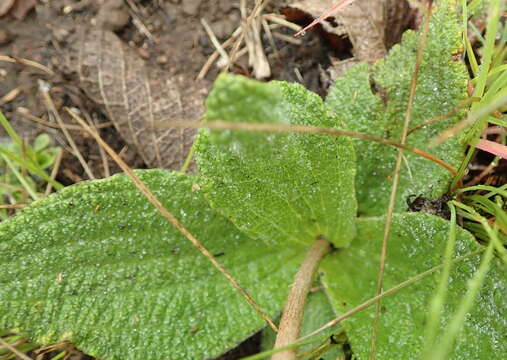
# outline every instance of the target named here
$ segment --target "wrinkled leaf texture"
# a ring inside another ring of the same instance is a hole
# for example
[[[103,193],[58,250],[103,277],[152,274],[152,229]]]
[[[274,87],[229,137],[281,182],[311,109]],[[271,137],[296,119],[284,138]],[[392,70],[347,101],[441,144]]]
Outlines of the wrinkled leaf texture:
[[[202,176],[203,190],[213,206],[217,208],[243,231],[252,237],[273,244],[305,246],[310,244],[321,234],[337,247],[347,246],[354,236],[354,219],[356,215],[356,204],[354,187],[355,165],[355,155],[350,138],[292,133],[267,133],[240,131],[200,131],[197,162]],[[338,119],[323,103],[319,96],[299,85],[280,82],[260,83],[240,76],[220,75],[207,101],[206,121],[218,120],[234,122],[262,123],[332,127],[338,124]]]
[[[199,251],[156,211],[125,175],[117,175],[108,179],[83,183],[69,187],[57,194],[35,203],[13,219],[0,224],[0,258],[2,270],[0,274],[0,328],[16,328],[38,343],[47,344],[67,340],[88,354],[105,359],[202,359],[218,356],[262,328],[266,324]],[[289,248],[277,249],[252,241],[236,230],[232,224],[212,210],[200,194],[191,190],[196,178],[160,170],[138,171],[142,179],[169,210],[205,245],[272,317],[279,313],[298,262],[298,253]]]
[[[385,217],[359,218],[357,222],[358,235],[351,246],[326,258],[321,267],[324,272],[323,282],[337,314],[341,314],[375,296]],[[441,272],[437,272],[383,299],[377,336],[377,359],[419,359],[423,347],[425,323],[430,301],[435,293]],[[442,263],[450,222],[429,214],[419,213],[406,213],[394,215],[385,270],[384,289],[388,289],[414,276]],[[507,293],[506,268],[495,258],[484,285],[469,314],[449,359],[503,359],[507,351],[505,336],[507,332]],[[480,254],[453,265],[440,330],[445,326],[465,295],[468,281],[479,267]],[[374,306],[367,309],[343,321],[354,355],[359,360],[369,359]],[[478,245],[472,235],[458,227],[455,258],[477,249]],[[446,335],[441,331],[441,337]]]
[[[419,45],[419,34],[408,30],[403,36],[401,44],[395,45],[384,59],[379,61],[371,68],[365,63],[354,66],[344,76],[337,79],[325,101],[339,116],[349,130],[399,141],[407,108],[410,84],[415,68],[416,51]],[[440,1],[432,16],[423,59],[418,76],[412,118],[409,128],[448,112],[466,98],[467,81],[468,77],[465,66],[459,58],[454,56],[462,49],[460,24],[453,8],[447,1]],[[389,199],[397,150],[391,147],[365,140],[354,140],[357,157],[356,189],[360,216],[378,216],[385,213]],[[406,201],[412,195],[436,198],[447,192],[452,175],[448,170],[422,157],[405,151],[395,206],[395,211],[403,211],[407,209]],[[462,111],[454,116],[419,129],[408,136],[407,145],[421,149],[457,168],[464,156],[464,145],[458,136],[434,148],[428,146],[429,140],[454,123],[460,120]]]

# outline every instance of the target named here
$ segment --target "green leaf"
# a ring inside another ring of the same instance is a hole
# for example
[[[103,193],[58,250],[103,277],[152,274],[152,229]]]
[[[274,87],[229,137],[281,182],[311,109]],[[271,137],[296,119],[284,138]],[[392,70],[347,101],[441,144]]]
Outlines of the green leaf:
[[[34,151],[37,152],[43,151],[45,149],[49,146],[51,140],[48,134],[44,133],[40,134],[34,139],[33,146],[32,146]]]
[[[354,189],[355,157],[351,141],[347,138],[289,133],[255,133],[243,131],[201,131],[198,145],[198,163],[203,179],[203,188],[212,204],[249,236],[273,244],[284,244],[291,243],[306,246],[321,234],[338,247],[347,246],[355,233],[353,220],[356,215],[356,203]],[[260,83],[239,76],[223,75],[218,78],[208,99],[206,119],[210,121],[219,120],[234,122],[290,124],[332,127],[337,124],[337,117],[330,112],[317,95],[308,91],[299,85],[280,82]]]
[[[400,141],[408,101],[409,89],[415,67],[415,60],[420,36],[412,31],[406,31],[401,44],[394,46],[385,59],[380,61],[370,70],[367,64],[358,64],[336,81],[329,93],[327,103],[346,124],[347,129],[379,137]],[[409,128],[446,113],[467,97],[466,91],[468,75],[462,62],[452,56],[462,48],[459,20],[453,8],[442,0],[432,16],[422,64],[418,76],[412,118]],[[388,204],[397,150],[391,147],[365,140],[355,140],[357,163],[356,186],[360,215],[373,216],[385,214]],[[447,191],[452,175],[448,170],[415,154],[404,152],[395,211],[406,210],[406,199],[411,195],[422,195],[428,198],[437,198]],[[454,116],[421,128],[408,136],[407,145],[421,149],[457,168],[464,155],[464,145],[456,137],[437,147],[431,148],[427,145],[430,139],[462,118],[461,112]]]
[[[103,359],[202,359],[216,356],[231,348],[263,327],[265,323],[198,250],[155,210],[125,176],[115,176],[105,180],[82,183],[65,189],[58,194],[37,202],[12,219],[0,224],[0,328],[16,328],[37,342],[44,344],[68,340],[87,353]],[[215,212],[195,189],[196,178],[160,170],[138,171],[141,178],[168,209],[208,248],[270,316],[275,317],[281,309],[300,256],[292,249],[275,249],[249,239],[236,230],[234,226]]]
[[[305,307],[304,316],[301,332],[302,337],[316,330],[328,322],[332,320],[335,316],[334,312],[325,293],[321,290],[309,293]],[[273,349],[276,339],[276,333],[270,328],[265,328],[262,333],[261,349],[265,351]],[[323,354],[318,357],[319,360],[331,360],[340,359],[340,356],[344,357],[341,344],[337,344]],[[339,333],[341,326],[336,326],[323,331],[319,336],[327,335],[328,336]],[[300,354],[318,347],[320,343],[314,343],[299,348],[298,353]],[[328,342],[329,338],[325,340]]]
[[[351,247],[335,253],[325,259],[322,265],[325,274],[323,280],[335,311],[342,313],[375,296],[379,262],[385,218],[358,218],[357,225],[358,235]],[[422,212],[394,215],[385,270],[384,289],[388,289],[441,263],[443,258],[450,222]],[[377,334],[377,359],[418,359],[423,348],[425,321],[429,305],[440,279],[439,271],[382,300],[382,309]],[[453,353],[449,359],[499,359],[498,355],[507,353],[506,333],[507,291],[506,273],[499,261],[495,261],[472,312],[468,316]],[[453,265],[448,286],[448,296],[443,311],[444,324],[448,321],[466,292],[467,283],[480,264],[480,254]],[[375,305],[343,321],[354,355],[359,359],[367,359],[370,352],[371,330]],[[461,256],[477,248],[474,238],[465,230],[458,228],[455,257]]]

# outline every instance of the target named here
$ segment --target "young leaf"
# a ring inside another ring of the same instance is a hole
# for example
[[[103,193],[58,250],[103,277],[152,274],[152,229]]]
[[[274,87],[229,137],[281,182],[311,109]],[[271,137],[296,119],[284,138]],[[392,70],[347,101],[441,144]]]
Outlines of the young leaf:
[[[337,247],[347,246],[355,233],[353,220],[356,215],[356,204],[354,188],[355,158],[351,140],[347,138],[289,133],[256,133],[240,131],[201,131],[198,146],[198,164],[203,177],[203,188],[211,202],[244,232],[252,237],[273,244],[285,244],[289,242],[305,246],[311,243],[318,235],[323,235]],[[223,75],[218,78],[208,99],[206,119],[210,121],[218,120],[239,122],[305,125],[333,127],[338,121],[322,102],[320,98],[299,85],[280,82],[260,83],[239,76]]]
[[[350,247],[327,257],[322,264],[325,285],[335,311],[342,313],[374,296],[385,218],[361,218],[357,220],[358,236]],[[382,307],[377,334],[377,359],[416,359],[420,357],[424,341],[425,321],[429,305],[440,278],[438,272],[382,300]],[[388,289],[408,279],[441,263],[447,239],[450,223],[432,215],[421,213],[408,213],[394,215],[383,289]],[[504,340],[507,329],[505,318],[507,308],[505,270],[497,260],[488,273],[488,278],[466,322],[450,359],[496,359],[498,355],[507,353],[507,344]],[[443,327],[458,306],[466,291],[467,283],[479,266],[480,254],[453,265],[448,286],[448,296],[443,311]],[[372,318],[375,307],[370,307],[343,322],[354,354],[359,359],[369,359]],[[458,228],[455,256],[461,256],[477,248],[472,234]]]
[[[68,340],[87,353],[103,359],[202,359],[216,356],[231,348],[264,326],[264,322],[199,251],[156,211],[125,176],[115,176],[108,179],[84,183],[67,188],[58,194],[37,202],[17,216],[0,224],[0,260],[2,267],[0,274],[0,328],[15,328],[42,344]],[[196,178],[161,170],[138,171],[141,178],[164,204],[219,260],[270,316],[276,316],[281,309],[300,256],[290,249],[275,249],[246,238],[233,225],[213,211],[198,192],[192,191]]]
[[[380,61],[370,70],[367,64],[359,64],[336,81],[329,93],[327,104],[340,115],[349,130],[399,141],[407,108],[409,89],[414,70],[419,35],[410,30],[404,34],[401,45],[394,46],[384,60]],[[460,27],[456,13],[447,1],[441,1],[432,16],[424,56],[418,76],[412,118],[409,128],[449,112],[466,97],[467,79],[466,67],[455,56],[462,48]],[[387,209],[396,155],[395,149],[365,140],[355,140],[358,172],[356,178],[359,213],[366,216],[382,215]],[[411,153],[406,152],[404,156],[395,211],[405,211],[407,197],[411,195],[422,195],[429,198],[435,198],[446,193],[452,174],[438,165]],[[431,153],[457,169],[464,154],[464,144],[458,139],[453,139],[435,148],[428,147],[428,140],[460,119],[461,113],[444,120],[422,127],[410,134],[406,144]]]

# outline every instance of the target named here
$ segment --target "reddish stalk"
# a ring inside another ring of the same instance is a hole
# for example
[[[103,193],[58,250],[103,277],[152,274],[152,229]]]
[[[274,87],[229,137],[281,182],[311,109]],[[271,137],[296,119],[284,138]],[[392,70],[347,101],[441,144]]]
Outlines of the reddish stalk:
[[[442,160],[420,149],[403,144],[387,139],[380,138],[361,133],[330,128],[326,128],[313,126],[261,123],[233,122],[222,121],[202,122],[192,122],[180,120],[175,121],[171,121],[165,124],[158,125],[157,127],[162,128],[180,127],[185,128],[205,128],[227,130],[256,131],[261,132],[281,132],[298,133],[318,135],[323,135],[344,136],[354,138],[367,140],[399,148],[425,158],[445,168],[455,176],[458,172],[451,166]]]

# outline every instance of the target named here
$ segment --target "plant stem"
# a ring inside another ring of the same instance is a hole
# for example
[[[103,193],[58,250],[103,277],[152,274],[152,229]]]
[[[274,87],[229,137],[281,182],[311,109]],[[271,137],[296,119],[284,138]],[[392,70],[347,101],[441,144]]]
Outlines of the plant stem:
[[[319,236],[309,249],[303,262],[296,276],[283,312],[279,327],[279,331],[276,339],[275,348],[281,347],[294,342],[299,338],[303,318],[304,308],[307,296],[311,286],[313,276],[321,260],[331,249],[329,242],[323,237]],[[272,357],[272,360],[295,360],[297,348],[292,348],[276,354]]]

